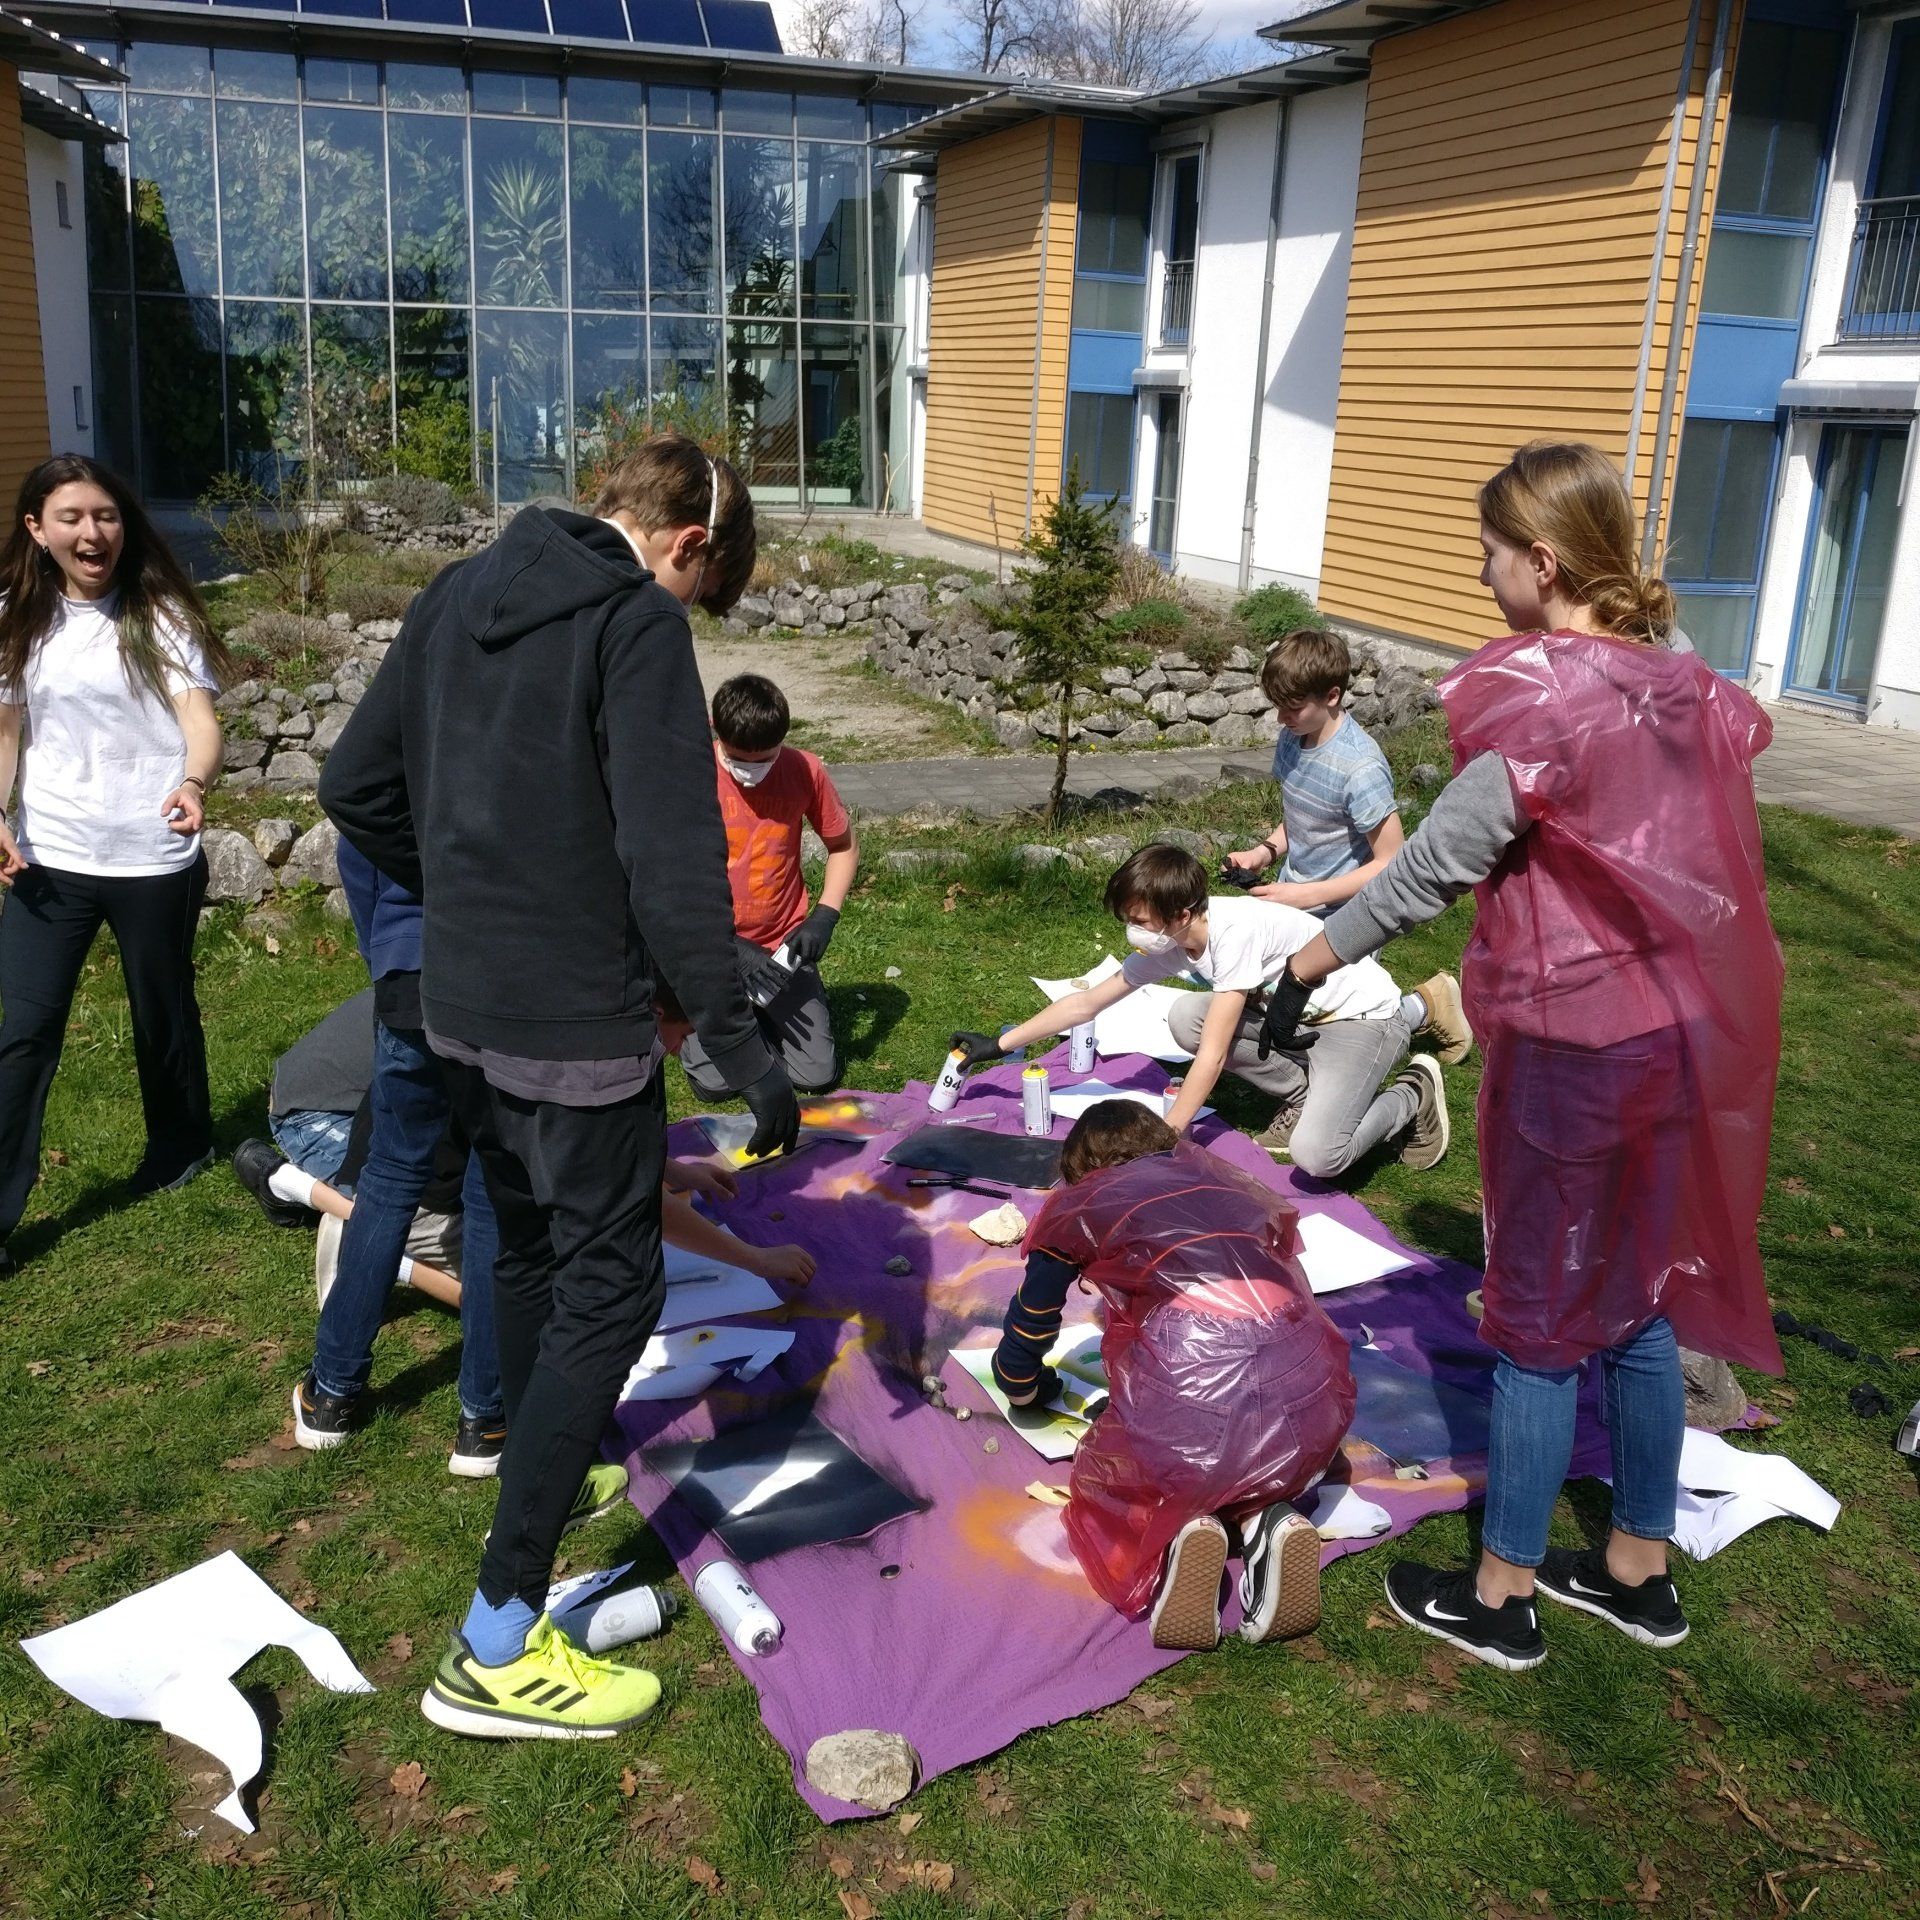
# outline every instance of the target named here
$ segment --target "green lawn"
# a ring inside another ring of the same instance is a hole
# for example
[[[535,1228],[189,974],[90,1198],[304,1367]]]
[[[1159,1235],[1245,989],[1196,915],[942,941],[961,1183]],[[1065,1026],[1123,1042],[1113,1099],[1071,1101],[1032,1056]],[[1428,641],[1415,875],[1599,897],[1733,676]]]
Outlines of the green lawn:
[[[309,1238],[270,1229],[224,1170],[180,1194],[119,1208],[113,1191],[140,1151],[130,1044],[116,961],[104,944],[89,968],[48,1122],[49,1157],[0,1317],[0,1911],[38,1916],[352,1916],[823,1916],[1323,1916],[1822,1915],[1913,1913],[1920,1879],[1920,1500],[1885,1419],[1853,1416],[1847,1390],[1872,1377],[1903,1410],[1920,1392],[1911,1357],[1880,1374],[1791,1342],[1788,1382],[1755,1385],[1784,1423],[1772,1437],[1848,1503],[1831,1537],[1776,1522],[1680,1577],[1696,1630],[1673,1654],[1642,1652],[1593,1621],[1553,1612],[1548,1665],[1519,1678],[1474,1665],[1385,1620],[1378,1583],[1393,1550],[1346,1559],[1329,1574],[1325,1624],[1305,1643],[1192,1658],[1110,1711],[1039,1734],[916,1795],[906,1818],[824,1831],[796,1798],[747,1687],[696,1609],[650,1649],[667,1697],[648,1731],[604,1746],[484,1746],[430,1729],[416,1697],[469,1590],[492,1495],[443,1470],[455,1414],[453,1320],[423,1304],[399,1310],[381,1341],[370,1427],[331,1456],[288,1450],[285,1401],[312,1336]],[[1776,915],[1789,955],[1787,1042],[1764,1240],[1777,1301],[1890,1357],[1920,1341],[1914,1178],[1920,1140],[1920,867],[1905,842],[1776,811],[1766,819]],[[151,1727],[105,1722],[45,1685],[14,1644],[229,1546],[342,1638],[380,1692],[329,1697],[277,1651],[243,1677],[269,1728],[259,1835],[243,1841],[207,1817],[225,1779]],[[964,870],[870,880],[849,909],[831,959],[852,1084],[888,1088],[934,1069],[949,1029],[1027,1010],[1026,974],[1076,969],[1114,939],[1098,908],[1099,871],[1024,873],[972,831]],[[221,1147],[264,1128],[263,1086],[274,1054],[364,978],[349,942],[309,904],[271,956],[223,912],[200,943]],[[1479,1249],[1469,1069],[1455,1076],[1455,1152],[1432,1176],[1371,1168],[1364,1196],[1409,1241],[1473,1259]],[[1271,794],[1247,787],[1191,803],[1165,824],[1264,827]],[[1463,906],[1390,957],[1403,981],[1455,960],[1469,919]],[[630,1513],[569,1542],[576,1566],[660,1552]],[[1443,1561],[1466,1551],[1467,1521],[1427,1524],[1413,1545]],[[1603,1513],[1591,1486],[1562,1504],[1564,1539]],[[1435,758],[1431,733],[1395,751]],[[870,857],[906,839],[871,830]]]

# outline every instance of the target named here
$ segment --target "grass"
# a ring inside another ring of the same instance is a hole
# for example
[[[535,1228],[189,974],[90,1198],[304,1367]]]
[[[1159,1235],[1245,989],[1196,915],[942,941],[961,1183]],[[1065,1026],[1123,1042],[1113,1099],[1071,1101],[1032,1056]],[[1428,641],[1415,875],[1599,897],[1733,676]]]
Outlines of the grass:
[[[492,1496],[443,1471],[454,1416],[455,1324],[426,1306],[400,1308],[380,1340],[371,1425],[338,1453],[311,1457],[275,1444],[312,1334],[311,1241],[269,1228],[226,1173],[127,1208],[113,1194],[139,1154],[139,1119],[122,985],[110,944],[89,960],[48,1122],[49,1155],[0,1322],[0,1909],[23,1915],[388,1920],[725,1916],[1142,1920],[1152,1915],[1404,1920],[1617,1914],[1877,1916],[1913,1911],[1920,1878],[1920,1498],[1883,1419],[1851,1415],[1848,1388],[1871,1377],[1902,1410],[1916,1397],[1914,1148],[1920,1140],[1920,865],[1905,841],[1768,809],[1774,911],[1789,960],[1784,1067],[1763,1236],[1776,1301],[1890,1358],[1884,1373],[1792,1341],[1786,1383],[1753,1383],[1784,1424],[1773,1439],[1847,1502],[1832,1535],[1771,1523],[1681,1578],[1696,1631],[1672,1654],[1649,1655],[1587,1620],[1554,1613],[1548,1665],[1518,1678],[1473,1665],[1383,1620],[1380,1551],[1336,1566],[1320,1633],[1296,1646],[1189,1659],[1112,1710],[1039,1733],[920,1792],[902,1821],[822,1831],[796,1799],[752,1697],[696,1609],[649,1649],[667,1699],[643,1735],[598,1746],[495,1747],[444,1736],[421,1721],[416,1697],[469,1588]],[[155,1728],[101,1720],[44,1684],[15,1643],[229,1546],[341,1637],[381,1691],[334,1698],[273,1651],[241,1676],[269,1731],[258,1836],[243,1840],[207,1818],[225,1783]],[[1097,901],[1102,872],[1022,871],[1001,850],[1014,833],[960,827],[937,836],[960,856],[950,873],[869,877],[847,911],[829,968],[851,1084],[889,1088],[932,1071],[949,1030],[1029,1008],[1028,973],[1068,973],[1115,944]],[[223,910],[199,947],[221,1147],[261,1129],[273,1056],[364,977],[350,947],[309,903],[271,957]],[[1455,1152],[1434,1174],[1367,1168],[1363,1196],[1406,1239],[1471,1259],[1480,1247],[1469,1068],[1454,1078]],[[1270,791],[1241,786],[1139,822],[1249,833],[1270,823]],[[664,1561],[640,1521],[623,1512],[568,1543],[576,1565]],[[1462,905],[1389,956],[1403,981],[1456,961],[1470,916]],[[1444,1562],[1469,1550],[1469,1520],[1424,1525],[1416,1549]],[[1592,1486],[1562,1503],[1560,1539],[1603,1518]],[[1437,757],[1421,732],[1392,744],[1397,760]],[[872,827],[870,856],[912,838]]]

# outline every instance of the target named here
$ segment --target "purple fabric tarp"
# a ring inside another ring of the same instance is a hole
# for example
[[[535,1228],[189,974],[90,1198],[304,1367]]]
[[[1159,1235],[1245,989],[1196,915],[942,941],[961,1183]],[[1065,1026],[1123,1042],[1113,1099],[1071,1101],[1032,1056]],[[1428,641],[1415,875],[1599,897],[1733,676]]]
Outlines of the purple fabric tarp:
[[[819,1795],[804,1779],[805,1753],[820,1736],[858,1727],[898,1731],[918,1750],[923,1781],[992,1753],[1026,1730],[1110,1705],[1178,1658],[1096,1598],[1069,1551],[1059,1510],[1025,1494],[1035,1479],[1065,1486],[1067,1464],[1046,1462],[1009,1428],[949,1352],[992,1342],[1021,1271],[1017,1250],[985,1246],[965,1224],[996,1203],[970,1193],[908,1188],[906,1171],[882,1164],[889,1145],[930,1118],[921,1084],[896,1095],[865,1096],[888,1129],[863,1143],[827,1142],[740,1177],[740,1197],[723,1210],[727,1225],[756,1244],[805,1243],[820,1261],[813,1284],[795,1292],[786,1324],[798,1336],[792,1349],[748,1384],[723,1383],[697,1402],[625,1402],[616,1415],[634,1498],[687,1579],[726,1550],[643,1464],[640,1450],[664,1439],[699,1439],[805,1397],[840,1438],[926,1509],[885,1524],[866,1538],[795,1550],[755,1564],[749,1577],[786,1628],[779,1650],[759,1659],[728,1650],[759,1692],[763,1722],[792,1759],[797,1790],[825,1821],[866,1816],[869,1810]],[[1323,1300],[1337,1325],[1413,1375],[1488,1396],[1492,1361],[1463,1305],[1478,1270],[1416,1253],[1410,1268]],[[1430,1478],[1404,1481],[1375,1447],[1349,1439],[1341,1472],[1392,1516],[1395,1536],[1428,1515],[1465,1507],[1483,1492],[1484,1455],[1426,1462]],[[1194,1136],[1224,1159],[1382,1245],[1407,1254],[1359,1202],[1276,1166],[1244,1135],[1207,1120]],[[951,1118],[1014,1133],[1021,1126],[1017,1064],[975,1076]],[[1137,1057],[1099,1063],[1108,1084],[1159,1089],[1167,1077],[1159,1064]],[[1605,1470],[1607,1440],[1584,1410],[1574,1472]],[[967,1422],[932,1408],[918,1384],[927,1372],[942,1374],[950,1405],[972,1410]],[[677,1151],[697,1154],[705,1145],[691,1123],[676,1133]],[[1063,1047],[1047,1060],[1057,1086],[1071,1086]],[[1094,1301],[1077,1293],[1068,1320],[1093,1322]],[[1329,1545],[1327,1559],[1376,1543]],[[902,1277],[884,1270],[897,1255],[911,1264]],[[1030,1218],[1040,1196],[1015,1195]]]

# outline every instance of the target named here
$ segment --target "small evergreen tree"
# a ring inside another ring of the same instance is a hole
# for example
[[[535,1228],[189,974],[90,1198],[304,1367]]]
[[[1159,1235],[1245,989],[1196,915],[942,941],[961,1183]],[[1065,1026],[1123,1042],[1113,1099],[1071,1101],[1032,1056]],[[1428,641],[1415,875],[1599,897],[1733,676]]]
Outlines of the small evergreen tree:
[[[1048,505],[1039,531],[1023,538],[1022,546],[1036,564],[1025,577],[1026,599],[1011,623],[1020,640],[1019,665],[1009,684],[1024,707],[1049,710],[1057,727],[1055,775],[1046,814],[1049,823],[1058,817],[1066,783],[1074,718],[1091,709],[1089,697],[1102,688],[1101,670],[1118,663],[1129,645],[1101,615],[1117,580],[1119,564],[1111,503],[1088,505],[1076,462],[1071,464],[1060,496]]]

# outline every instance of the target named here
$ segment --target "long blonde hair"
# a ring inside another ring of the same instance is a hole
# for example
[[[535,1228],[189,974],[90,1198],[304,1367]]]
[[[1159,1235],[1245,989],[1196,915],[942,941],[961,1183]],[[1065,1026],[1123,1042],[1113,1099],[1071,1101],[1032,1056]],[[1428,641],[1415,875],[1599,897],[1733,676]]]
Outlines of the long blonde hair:
[[[1524,445],[1478,492],[1480,519],[1500,538],[1523,551],[1540,542],[1554,551],[1565,592],[1586,604],[1607,631],[1640,644],[1660,643],[1677,623],[1674,595],[1663,578],[1643,571],[1636,554],[1633,504],[1619,471],[1599,449],[1587,443],[1540,440]]]

